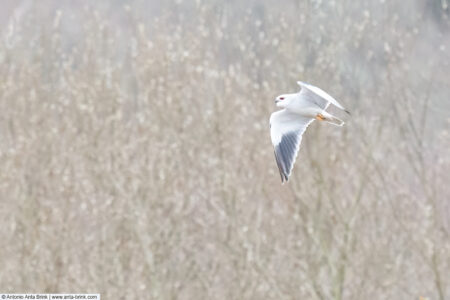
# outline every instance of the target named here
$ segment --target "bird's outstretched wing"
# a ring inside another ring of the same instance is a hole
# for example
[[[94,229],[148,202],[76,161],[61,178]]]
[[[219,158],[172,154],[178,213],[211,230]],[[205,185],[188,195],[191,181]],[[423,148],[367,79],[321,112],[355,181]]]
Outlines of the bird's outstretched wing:
[[[307,127],[314,119],[301,116],[290,112],[285,109],[272,113],[270,118],[271,134],[271,138],[274,149],[276,161],[278,166],[282,182],[288,181],[290,175],[296,158],[298,153],[303,134]]]
[[[312,85],[299,81],[297,81],[297,84],[302,88],[300,93],[304,93],[306,99],[307,99],[313,102],[323,109],[327,108],[329,103],[330,103],[343,110],[349,113],[339,102],[327,93],[321,89]]]

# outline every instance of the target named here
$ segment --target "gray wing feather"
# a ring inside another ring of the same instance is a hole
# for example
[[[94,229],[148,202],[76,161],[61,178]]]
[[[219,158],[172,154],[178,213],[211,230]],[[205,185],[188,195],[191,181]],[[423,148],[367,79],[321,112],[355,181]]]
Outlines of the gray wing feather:
[[[290,175],[299,150],[303,134],[307,127],[314,119],[310,118],[306,118],[283,110],[273,113],[271,119],[271,132],[272,142],[274,146],[274,151],[277,164],[280,174],[282,182],[288,181]]]
[[[293,131],[283,135],[281,141],[275,148],[275,155],[282,179],[282,182],[287,181],[291,173],[299,148],[303,132],[297,131],[297,132]]]

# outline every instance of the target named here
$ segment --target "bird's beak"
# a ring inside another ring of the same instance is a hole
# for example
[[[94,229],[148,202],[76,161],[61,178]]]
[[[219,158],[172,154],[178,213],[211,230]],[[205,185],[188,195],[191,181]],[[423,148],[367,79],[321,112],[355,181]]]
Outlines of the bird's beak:
[[[278,99],[275,99],[275,104],[276,104],[280,101]]]

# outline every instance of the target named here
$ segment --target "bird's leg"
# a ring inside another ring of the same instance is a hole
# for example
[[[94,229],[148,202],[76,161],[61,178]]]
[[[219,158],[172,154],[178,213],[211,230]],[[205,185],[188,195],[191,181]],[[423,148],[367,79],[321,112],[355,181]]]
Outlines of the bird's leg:
[[[325,120],[325,117],[320,113],[318,113],[315,118],[316,120],[323,121]]]

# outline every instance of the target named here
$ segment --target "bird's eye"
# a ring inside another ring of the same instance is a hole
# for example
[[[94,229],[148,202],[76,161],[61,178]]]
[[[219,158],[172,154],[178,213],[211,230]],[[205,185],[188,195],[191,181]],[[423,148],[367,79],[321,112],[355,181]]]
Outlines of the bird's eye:
[[[281,97],[278,99],[283,100],[284,100],[284,97]]]

